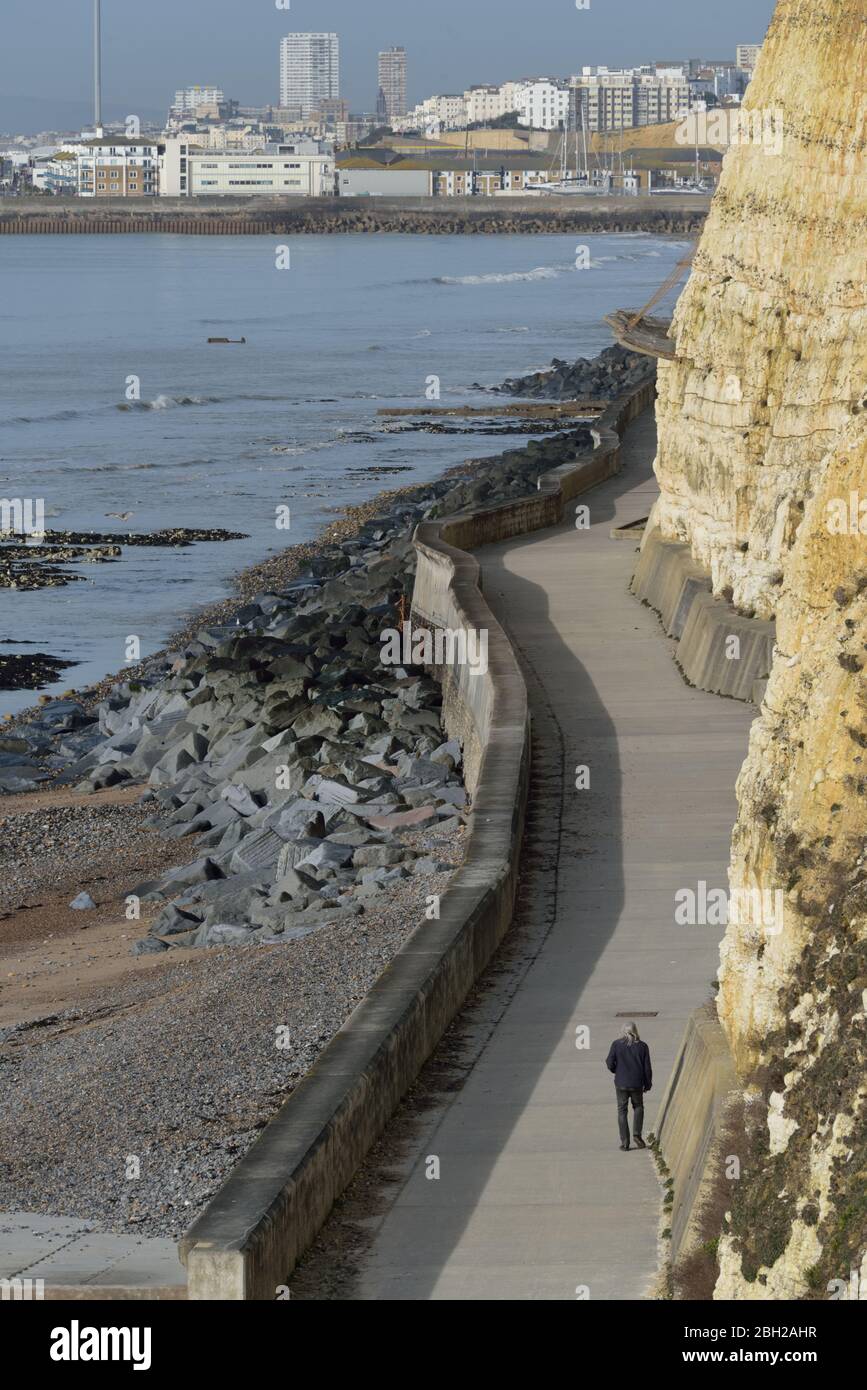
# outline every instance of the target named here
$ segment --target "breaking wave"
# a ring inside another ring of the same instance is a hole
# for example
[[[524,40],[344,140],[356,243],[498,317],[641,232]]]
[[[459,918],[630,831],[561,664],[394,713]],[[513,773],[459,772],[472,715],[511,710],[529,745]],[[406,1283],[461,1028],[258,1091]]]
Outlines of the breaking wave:
[[[219,403],[220,398],[216,397],[184,396],[172,396],[161,394],[152,401],[129,401],[118,403],[116,408],[120,411],[146,412],[159,411],[181,406],[215,404]]]
[[[507,272],[496,272],[487,274],[453,277],[447,276],[435,277],[434,283],[453,286],[464,286],[529,282],[559,278],[560,274],[574,269],[574,266],[560,266],[538,267],[529,271]]]

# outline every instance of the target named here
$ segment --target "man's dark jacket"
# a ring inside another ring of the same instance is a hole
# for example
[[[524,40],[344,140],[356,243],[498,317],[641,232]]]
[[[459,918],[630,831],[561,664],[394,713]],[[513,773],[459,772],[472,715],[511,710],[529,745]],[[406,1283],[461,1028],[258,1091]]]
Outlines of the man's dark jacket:
[[[629,1044],[622,1037],[612,1043],[606,1062],[608,1069],[614,1073],[615,1086],[622,1089],[647,1091],[651,1089],[652,1081],[652,1072],[648,1045],[641,1040]]]

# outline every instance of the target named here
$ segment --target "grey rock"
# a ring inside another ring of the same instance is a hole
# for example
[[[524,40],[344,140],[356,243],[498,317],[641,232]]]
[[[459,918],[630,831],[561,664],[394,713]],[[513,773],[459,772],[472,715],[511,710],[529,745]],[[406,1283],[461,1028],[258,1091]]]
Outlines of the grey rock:
[[[318,869],[325,868],[339,868],[353,862],[354,851],[352,846],[341,845],[329,840],[321,840],[316,847],[302,859],[297,861],[296,867],[310,866]]]
[[[454,739],[443,743],[430,754],[431,761],[443,764],[451,770],[460,765],[462,758],[461,745]]]
[[[437,827],[438,832],[443,836],[453,835],[459,832],[462,827],[463,823],[459,817],[450,817],[440,821]]]
[[[420,757],[414,758],[402,753],[397,760],[398,773],[401,785],[416,786],[440,785],[446,783],[448,779],[448,769],[440,763],[434,762],[431,758]]]
[[[245,817],[253,815],[260,809],[260,805],[246,786],[230,783],[220,791],[220,798],[237,814]]]
[[[231,856],[230,867],[235,872],[276,867],[284,843],[274,831],[267,829],[259,829],[246,836]]]
[[[370,844],[356,849],[352,856],[353,866],[357,868],[375,868],[392,866],[413,858],[413,851],[401,846],[393,846],[385,844]]]
[[[212,923],[202,927],[196,935],[196,945],[204,947],[244,944],[250,942],[253,936],[251,929],[240,924],[226,923]]]
[[[176,904],[171,904],[161,912],[151,925],[149,929],[149,935],[161,937],[182,935],[189,932],[201,925],[202,920],[201,916],[181,911]]]
[[[125,768],[120,768],[116,764],[93,771],[88,780],[94,790],[101,790],[118,784],[123,781],[128,779],[128,774]]]
[[[187,865],[181,866],[164,874],[161,879],[143,884],[133,891],[142,901],[150,901],[171,896],[189,887],[203,884],[209,880],[225,878],[221,868],[211,857],[203,857]]]
[[[269,898],[273,902],[282,902],[289,899],[307,896],[316,891],[319,886],[316,880],[309,875],[304,874],[290,868],[275,882]]]
[[[426,876],[443,872],[454,872],[454,866],[444,862],[435,860],[427,855],[416,860],[412,866],[412,874]]]
[[[277,863],[276,874],[278,880],[286,875],[289,870],[294,868],[312,852],[319,845],[319,840],[304,837],[296,841],[290,841],[284,844],[280,852]]]
[[[333,711],[319,707],[315,707],[297,716],[291,728],[298,738],[313,737],[338,734],[343,726],[343,720]]]
[[[34,777],[26,775],[19,775],[17,770],[4,769],[0,774],[0,791],[7,793],[14,793],[36,791],[39,786],[39,781]],[[85,789],[89,791],[91,787],[90,783],[85,783]]]
[[[381,895],[384,891],[381,883],[376,880],[370,880],[361,884],[356,888],[354,897],[361,902],[373,899]]]
[[[142,956],[148,954],[154,954],[166,952],[169,948],[164,942],[152,937],[145,937],[135,942],[131,949],[132,956]]]
[[[325,823],[322,811],[308,800],[299,798],[269,813],[263,824],[265,828],[271,829],[284,840],[303,837],[310,838],[321,838],[325,832]]]
[[[361,803],[370,799],[362,791],[338,781],[322,778],[316,788],[316,795],[318,800],[344,806],[349,806]]]
[[[82,892],[68,904],[70,908],[79,911],[94,910],[97,905],[88,892]]]

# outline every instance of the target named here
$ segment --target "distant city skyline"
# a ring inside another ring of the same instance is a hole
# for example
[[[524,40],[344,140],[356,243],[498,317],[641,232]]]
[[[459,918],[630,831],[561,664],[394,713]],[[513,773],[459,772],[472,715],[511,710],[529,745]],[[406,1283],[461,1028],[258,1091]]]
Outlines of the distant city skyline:
[[[271,104],[279,98],[277,57],[281,40],[292,32],[335,32],[341,42],[341,94],[354,110],[374,110],[378,53],[393,47],[405,47],[410,71],[409,105],[431,94],[462,91],[472,85],[531,75],[566,75],[586,64],[631,65],[667,58],[698,56],[734,59],[737,44],[761,43],[774,8],[774,0],[729,0],[719,11],[697,10],[693,0],[664,0],[650,11],[645,0],[592,0],[589,10],[576,10],[573,0],[535,0],[530,23],[526,0],[439,0],[435,12],[406,6],[405,0],[371,0],[362,8],[353,0],[293,0],[289,10],[263,0],[239,13],[236,0],[184,0],[182,26],[175,0],[148,0],[147,7],[131,7],[118,0],[102,0],[104,120],[115,121],[134,113],[146,121],[163,119],[175,91],[196,83],[217,86],[244,104]],[[0,95],[0,128],[10,133],[76,128],[92,117],[91,6],[83,0],[40,0],[40,6],[20,6],[4,18],[5,79]]]

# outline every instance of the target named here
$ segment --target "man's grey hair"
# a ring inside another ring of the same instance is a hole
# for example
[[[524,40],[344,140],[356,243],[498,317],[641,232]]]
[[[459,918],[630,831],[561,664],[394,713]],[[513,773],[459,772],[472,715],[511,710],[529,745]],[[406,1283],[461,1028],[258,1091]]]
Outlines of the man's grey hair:
[[[640,1036],[635,1022],[633,1021],[624,1026],[622,1034],[623,1039],[630,1045],[640,1040]]]

